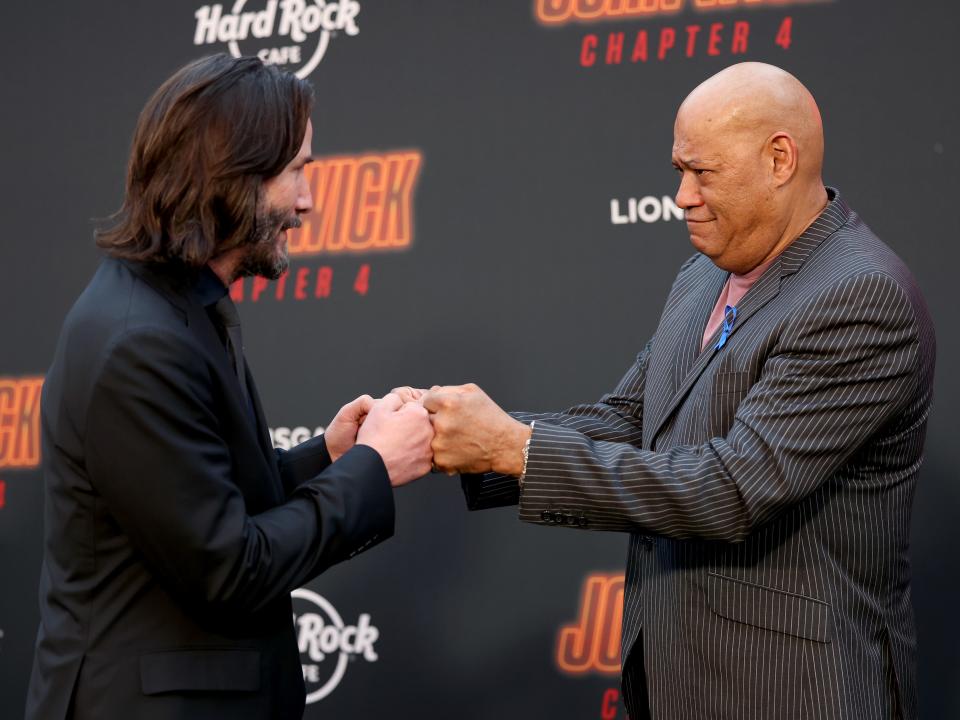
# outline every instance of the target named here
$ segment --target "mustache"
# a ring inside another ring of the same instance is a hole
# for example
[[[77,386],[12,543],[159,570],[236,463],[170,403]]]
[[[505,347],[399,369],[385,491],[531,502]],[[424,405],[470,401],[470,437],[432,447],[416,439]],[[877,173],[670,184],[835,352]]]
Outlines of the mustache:
[[[302,220],[299,215],[295,214],[286,218],[281,225],[281,230],[296,229],[302,227]]]
[[[258,213],[255,219],[255,229],[253,235],[252,242],[272,242],[276,233],[292,229],[301,228],[302,220],[296,212],[287,212],[283,210],[273,209],[265,212]]]

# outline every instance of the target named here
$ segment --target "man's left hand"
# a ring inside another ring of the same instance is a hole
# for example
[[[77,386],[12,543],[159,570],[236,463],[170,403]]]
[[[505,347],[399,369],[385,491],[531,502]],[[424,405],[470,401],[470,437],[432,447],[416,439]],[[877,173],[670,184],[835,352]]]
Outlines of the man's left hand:
[[[325,430],[324,435],[327,449],[333,463],[354,446],[356,441],[357,433],[367,414],[374,404],[374,399],[369,395],[362,395],[341,408]]]
[[[434,387],[419,399],[429,412],[435,434],[432,446],[435,468],[450,473],[480,473],[492,471],[519,477],[523,470],[523,448],[531,433],[529,426],[509,417],[483,390],[473,384],[458,386]]]

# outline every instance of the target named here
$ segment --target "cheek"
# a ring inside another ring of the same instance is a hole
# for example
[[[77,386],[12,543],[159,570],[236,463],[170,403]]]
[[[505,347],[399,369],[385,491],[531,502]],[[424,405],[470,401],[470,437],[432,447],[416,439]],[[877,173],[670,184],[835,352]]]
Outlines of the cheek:
[[[737,196],[740,191],[735,182],[725,182],[723,183],[714,183],[703,192],[704,201],[719,225],[728,225],[733,219],[736,214]]]
[[[290,182],[286,177],[276,178],[276,180],[265,190],[264,197],[269,207],[274,208],[286,208],[291,206],[296,201],[297,191],[296,183]]]

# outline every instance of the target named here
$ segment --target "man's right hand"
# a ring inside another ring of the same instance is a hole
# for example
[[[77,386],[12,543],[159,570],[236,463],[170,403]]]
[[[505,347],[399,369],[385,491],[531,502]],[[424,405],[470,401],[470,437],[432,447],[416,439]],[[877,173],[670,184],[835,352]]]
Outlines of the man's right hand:
[[[404,403],[398,395],[391,393],[375,401],[357,435],[357,444],[367,445],[379,453],[387,469],[392,487],[398,487],[429,473],[431,469],[433,431],[428,412],[417,403]]]

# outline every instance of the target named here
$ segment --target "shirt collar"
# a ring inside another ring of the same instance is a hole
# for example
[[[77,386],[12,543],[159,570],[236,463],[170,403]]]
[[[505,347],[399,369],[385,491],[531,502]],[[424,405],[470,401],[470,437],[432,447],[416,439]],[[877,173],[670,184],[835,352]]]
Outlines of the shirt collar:
[[[194,286],[193,292],[196,299],[202,306],[207,307],[214,304],[224,297],[228,293],[228,289],[212,269],[208,266],[204,266],[198,274],[196,283]]]

